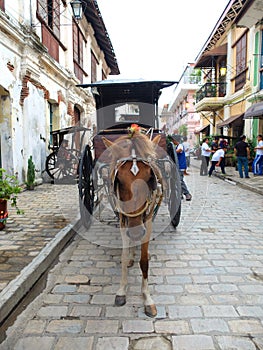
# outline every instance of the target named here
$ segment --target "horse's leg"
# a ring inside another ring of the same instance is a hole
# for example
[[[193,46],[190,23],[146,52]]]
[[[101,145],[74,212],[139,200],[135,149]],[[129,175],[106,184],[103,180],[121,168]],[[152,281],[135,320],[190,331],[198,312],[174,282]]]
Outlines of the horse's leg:
[[[145,314],[150,317],[155,317],[157,314],[157,310],[153,300],[152,300],[149,289],[148,284],[148,279],[149,257],[148,249],[149,245],[149,239],[150,239],[152,223],[148,221],[148,223],[146,223],[147,234],[145,235],[147,236],[141,245],[141,253],[140,266],[142,273],[142,292],[144,299]]]
[[[117,306],[121,306],[125,304],[126,302],[126,292],[128,280],[128,273],[129,253],[129,239],[126,234],[126,229],[125,227],[121,227],[120,232],[121,230],[122,242],[123,246],[122,251],[121,264],[121,268],[122,272],[121,277],[120,286],[117,292],[115,299],[115,305]]]
[[[130,247],[129,252],[129,258],[128,267],[132,267],[134,265],[135,253],[135,247],[134,245]]]

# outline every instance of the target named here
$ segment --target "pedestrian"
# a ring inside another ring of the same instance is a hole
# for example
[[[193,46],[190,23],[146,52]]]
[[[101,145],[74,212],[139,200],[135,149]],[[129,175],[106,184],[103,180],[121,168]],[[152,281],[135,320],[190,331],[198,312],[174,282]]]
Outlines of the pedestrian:
[[[210,147],[209,146],[209,138],[205,138],[203,141],[201,148],[201,161],[200,176],[207,176],[208,172],[208,169],[210,157],[212,151]]]
[[[263,143],[262,136],[260,133],[257,137],[258,144],[257,145],[254,150],[256,151],[256,155],[252,165],[252,170],[255,176],[256,175],[262,176],[263,174]]]
[[[244,167],[245,178],[249,178],[248,169],[248,160],[250,157],[250,152],[248,144],[245,140],[246,140],[246,135],[242,135],[240,138],[240,142],[239,140],[234,147],[234,154],[235,154],[237,158],[238,168],[240,178],[243,178],[243,169]]]
[[[212,140],[211,149],[213,153],[215,153],[217,149],[218,151],[219,147],[219,137],[217,136],[216,135],[213,141]]]
[[[226,145],[222,145],[223,148],[218,149],[213,155],[211,161],[211,166],[209,170],[209,176],[210,178],[212,174],[215,169],[216,166],[221,166],[221,163],[224,158],[225,154],[226,150],[227,152],[227,147]],[[222,169],[222,173],[225,174],[224,167],[223,169],[221,168]]]
[[[187,138],[185,135],[183,138],[183,145],[186,158],[186,163],[187,167],[184,173],[184,175],[189,175],[191,174],[187,173],[187,168],[189,168],[190,164],[190,145],[188,141],[187,142]]]
[[[228,145],[227,140],[222,137],[219,140],[219,148],[224,148],[224,146],[227,146],[228,149]],[[224,157],[221,162],[220,164],[221,170],[224,175],[225,171],[225,157]]]
[[[191,201],[192,197],[184,181],[184,170],[185,172],[187,166],[186,163],[186,158],[183,146],[181,142],[181,136],[179,135],[172,135],[171,138],[172,138],[172,142],[174,146],[175,150],[178,160],[178,164],[180,176],[181,185],[181,189],[182,197],[184,194],[186,201]]]

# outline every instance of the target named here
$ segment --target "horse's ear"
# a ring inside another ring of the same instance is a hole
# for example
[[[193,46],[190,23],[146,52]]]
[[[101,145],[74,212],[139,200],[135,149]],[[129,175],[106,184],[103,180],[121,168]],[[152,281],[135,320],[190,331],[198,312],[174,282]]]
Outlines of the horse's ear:
[[[152,141],[154,143],[155,147],[158,145],[161,139],[161,135],[159,134],[160,135],[156,135]]]
[[[122,149],[122,148],[115,143],[111,141],[104,137],[102,137],[102,140],[104,144],[109,150],[112,154],[114,153],[116,155],[120,154],[120,153]]]
[[[112,142],[106,138],[104,137],[102,137],[102,140],[104,144],[106,147],[107,148],[112,146],[113,144],[113,142]]]

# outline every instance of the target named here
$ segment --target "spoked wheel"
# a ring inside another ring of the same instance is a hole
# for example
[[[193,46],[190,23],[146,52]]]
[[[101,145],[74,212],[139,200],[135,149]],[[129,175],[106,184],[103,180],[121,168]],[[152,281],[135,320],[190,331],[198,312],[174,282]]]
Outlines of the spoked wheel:
[[[48,174],[55,182],[60,183],[74,183],[77,175],[79,159],[78,154],[80,153],[76,150],[68,151],[66,155],[61,155],[60,150],[53,152],[47,157],[46,162],[46,170]]]
[[[167,151],[168,154],[171,158],[173,162],[173,167],[172,165],[170,180],[169,178],[170,188],[169,200],[168,204],[172,226],[175,228],[179,225],[180,221],[181,213],[181,184],[179,171],[178,166],[178,161],[177,156],[175,153],[174,148],[172,144],[168,144]]]
[[[80,161],[79,170],[79,181],[78,185],[79,191],[79,200],[80,210],[81,222],[86,229],[90,228],[93,211],[94,205],[94,187],[92,174],[93,164],[91,150],[89,145],[87,145],[83,153]]]

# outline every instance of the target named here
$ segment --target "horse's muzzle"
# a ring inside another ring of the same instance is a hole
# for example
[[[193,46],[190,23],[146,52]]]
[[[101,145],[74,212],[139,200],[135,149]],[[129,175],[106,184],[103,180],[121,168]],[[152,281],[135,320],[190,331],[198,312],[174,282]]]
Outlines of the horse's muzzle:
[[[133,241],[139,241],[145,236],[146,230],[144,226],[140,225],[133,227],[128,227],[126,233],[129,238]]]

